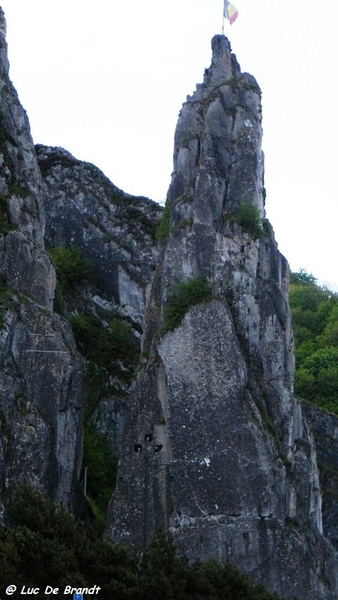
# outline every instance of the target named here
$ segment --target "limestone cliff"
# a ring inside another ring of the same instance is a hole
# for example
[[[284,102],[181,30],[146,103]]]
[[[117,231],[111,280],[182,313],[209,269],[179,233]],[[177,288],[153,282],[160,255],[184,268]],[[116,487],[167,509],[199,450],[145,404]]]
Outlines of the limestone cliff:
[[[39,145],[35,148],[43,179],[43,190],[46,219],[45,238],[49,245],[58,248],[75,247],[89,264],[91,276],[79,286],[73,286],[69,294],[63,294],[63,314],[70,319],[75,315],[85,315],[87,319],[100,323],[103,331],[108,329],[113,315],[114,323],[118,320],[121,326],[130,326],[135,354],[139,354],[140,342],[146,301],[154,271],[157,253],[155,239],[155,234],[163,209],[156,203],[146,198],[132,196],[123,192],[107,179],[101,171],[93,165],[76,159],[66,150]],[[96,379],[92,390],[93,378],[87,377],[85,393],[88,399],[87,416],[99,432],[107,436],[111,443],[111,452],[115,456],[119,455],[121,437],[124,427],[126,400],[138,357],[133,358],[129,348],[121,349],[122,340],[116,339],[121,348],[112,347],[110,353],[111,357],[100,370],[101,386]],[[90,357],[97,367],[100,360],[100,341],[92,339]],[[87,361],[87,374],[94,367]],[[97,344],[97,358],[92,350]]]
[[[136,367],[113,348],[120,373],[108,373],[105,396],[92,388],[99,400],[91,417],[97,428],[111,437],[114,452],[119,454],[124,430],[117,489],[110,506],[107,535],[131,545],[147,544],[157,524],[171,530],[177,545],[191,560],[211,557],[229,561],[286,598],[333,600],[338,597],[337,540],[336,419],[311,406],[302,408],[293,394],[293,359],[291,321],[288,303],[288,264],[279,252],[270,223],[265,219],[260,90],[254,78],[242,72],[226,38],[217,35],[212,41],[212,62],[201,84],[182,107],[175,135],[174,170],[160,229],[161,246],[155,249],[154,234],[162,210],[145,198],[134,198],[117,189],[95,166],[80,162],[64,149],[33,146],[28,120],[10,80],[4,15],[0,8],[0,520],[4,519],[2,499],[17,482],[27,479],[54,500],[60,500],[78,512],[82,496],[79,484],[82,456],[85,366],[66,318],[89,313],[107,330],[111,315],[132,327],[134,337],[139,339],[143,330],[141,365],[127,402],[125,396]],[[55,272],[44,246],[44,236],[52,246],[75,246],[92,265],[95,277],[65,296],[64,316],[55,313]]]
[[[54,500],[59,500],[74,508],[82,452],[83,362],[76,350],[71,330],[64,319],[52,312],[55,286],[55,271],[44,249],[45,218],[43,202],[42,181],[30,132],[28,120],[9,77],[6,38],[6,21],[0,7],[0,301],[0,492],[1,496],[19,481],[25,479],[37,486]]]
[[[316,406],[303,402],[303,412],[313,431],[316,447],[322,494],[323,499],[322,506],[324,535],[328,538],[338,551],[338,416],[323,410]]]
[[[77,160],[68,152],[60,148],[51,148],[40,145],[36,147],[38,162],[44,179],[44,203],[46,215],[46,240],[53,246],[76,246],[90,262],[95,273],[94,284],[101,297],[120,306],[125,314],[141,325],[143,320],[147,291],[153,275],[156,254],[155,243],[155,232],[162,211],[158,204],[146,198],[134,197],[123,192],[110,182],[98,168],[91,164]]]
[[[146,543],[157,525],[172,530],[178,548],[192,559],[213,557],[234,562],[238,567],[286,598],[333,600],[338,595],[337,558],[333,548],[322,532],[321,495],[315,451],[312,435],[293,392],[293,359],[291,322],[288,304],[288,264],[278,250],[270,224],[265,220],[260,89],[252,76],[242,73],[226,37],[217,35],[212,42],[212,62],[201,84],[182,107],[175,134],[174,167],[166,211],[167,227],[147,308],[143,349],[146,362],[133,385],[118,485],[111,503],[107,536],[132,545]],[[166,321],[175,294],[199,279],[208,291],[204,301],[191,303],[181,321],[170,327]]]

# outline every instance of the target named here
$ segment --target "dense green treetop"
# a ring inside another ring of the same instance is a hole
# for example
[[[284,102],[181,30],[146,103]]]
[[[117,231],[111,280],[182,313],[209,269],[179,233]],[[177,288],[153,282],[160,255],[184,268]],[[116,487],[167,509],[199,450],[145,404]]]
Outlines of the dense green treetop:
[[[294,334],[296,367],[295,378],[295,391],[297,395],[306,400],[338,414],[338,295],[324,286],[319,286],[314,276],[302,271],[291,274],[291,281],[289,301],[292,313],[292,321]]]

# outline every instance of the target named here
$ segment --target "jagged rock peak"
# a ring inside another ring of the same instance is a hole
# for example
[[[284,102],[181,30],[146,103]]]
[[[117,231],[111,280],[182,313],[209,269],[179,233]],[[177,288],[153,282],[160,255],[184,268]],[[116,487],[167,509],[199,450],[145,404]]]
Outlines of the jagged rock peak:
[[[170,233],[166,254],[166,264],[171,266],[171,273],[167,272],[168,280],[181,280],[191,275],[201,274],[206,277],[215,278],[215,262],[210,259],[214,251],[215,233],[222,233],[233,214],[243,202],[248,202],[258,209],[261,218],[265,218],[264,203],[265,198],[264,181],[264,157],[261,146],[262,137],[260,89],[251,75],[241,73],[239,65],[231,51],[230,44],[226,37],[218,35],[212,40],[213,54],[210,68],[206,70],[203,83],[197,86],[195,93],[184,103],[180,113],[175,133],[174,152],[174,169],[168,195],[170,207]],[[171,260],[171,250],[176,256],[176,249],[182,243],[183,261]],[[188,225],[191,233],[187,239]],[[199,243],[203,236],[203,244]]]
[[[127,475],[118,483],[108,518],[108,536],[132,545],[138,545],[159,526],[170,529],[178,547],[192,560],[213,558],[232,562],[255,579],[286,598],[333,600],[337,599],[336,560],[333,547],[322,535],[321,496],[315,450],[311,433],[293,393],[294,364],[290,310],[288,303],[289,268],[286,259],[279,253],[270,224],[265,220],[260,90],[254,78],[242,73],[225,36],[217,36],[212,40],[213,53],[211,67],[205,72],[204,81],[182,107],[175,132],[174,169],[168,195],[166,236],[158,261],[145,319],[143,354],[148,357],[134,382],[129,401],[125,443],[120,467]],[[144,494],[142,455],[133,452],[134,442],[143,442],[145,432],[151,432],[162,448],[160,453],[149,457],[154,475],[148,479],[149,486]],[[186,295],[202,276],[209,290],[200,303],[193,302],[175,322],[168,322],[168,308],[174,312],[181,289]]]
[[[241,72],[239,63],[237,61],[236,57],[232,52],[229,40],[223,35],[217,35],[213,37],[211,44],[212,46],[212,59],[210,68],[205,71],[204,80],[204,84],[209,85],[216,85],[226,78],[237,77]]]
[[[253,76],[247,73],[242,73],[240,65],[237,60],[236,56],[232,51],[230,41],[223,35],[215,35],[212,39],[211,43],[212,51],[212,58],[210,67],[205,70],[203,82],[202,84],[197,84],[196,89],[197,92],[203,88],[209,88],[218,86],[226,82],[230,82],[234,83],[236,79],[241,78],[248,79],[260,94],[260,89],[256,80]],[[195,99],[195,91],[193,98]],[[189,95],[188,100],[191,98]]]

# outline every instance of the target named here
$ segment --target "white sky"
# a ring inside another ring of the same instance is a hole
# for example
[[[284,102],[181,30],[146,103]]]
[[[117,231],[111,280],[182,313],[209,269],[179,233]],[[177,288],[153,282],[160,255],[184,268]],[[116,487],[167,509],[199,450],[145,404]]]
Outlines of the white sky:
[[[80,159],[94,163],[120,188],[132,194],[147,196],[160,202],[164,201],[171,176],[174,131],[181,105],[203,79],[204,69],[211,64],[211,36],[221,32],[223,0],[36,0],[0,0],[7,22],[11,79],[28,114],[35,143],[62,146]],[[240,12],[232,27],[225,21],[225,30],[242,69],[254,75],[262,90],[265,163],[266,205],[267,215],[273,225],[280,250],[285,254],[293,270],[303,268],[331,287],[338,289],[337,240],[338,111],[337,106],[338,76],[338,0],[301,0],[290,2],[271,0],[232,0]]]

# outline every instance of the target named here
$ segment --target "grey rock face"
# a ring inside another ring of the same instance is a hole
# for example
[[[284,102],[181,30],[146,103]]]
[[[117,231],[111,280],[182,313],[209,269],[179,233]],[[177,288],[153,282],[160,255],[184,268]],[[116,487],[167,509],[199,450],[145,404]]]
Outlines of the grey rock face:
[[[338,551],[338,442],[338,416],[324,411],[317,407],[304,402],[302,406],[303,411],[312,429],[316,445],[317,456],[323,500],[322,504],[323,522],[323,530],[325,535],[332,543]]]
[[[43,312],[30,300],[11,293],[11,304],[2,316],[0,355],[1,371],[0,377],[1,423],[1,476],[5,489],[26,478],[56,501],[60,500],[73,509],[82,452],[82,387],[83,367],[82,360],[76,352],[71,332],[67,324],[51,312]]]
[[[0,8],[0,242],[0,492],[23,480],[28,480],[52,498],[73,507],[82,455],[82,389],[83,367],[82,360],[76,351],[71,331],[66,321],[52,312],[55,283],[55,271],[44,249],[44,236],[45,222],[41,175],[30,133],[28,120],[8,76],[8,62],[5,36],[6,26],[3,13]]]
[[[5,240],[0,241],[0,273],[2,278],[8,285],[33,298],[40,304],[52,308],[55,283],[54,269],[44,251],[43,239],[45,222],[41,189],[41,176],[37,165],[27,117],[20,103],[15,90],[8,76],[8,62],[4,34],[6,30],[3,12],[0,18],[2,24],[0,30],[1,41],[0,42],[2,62],[1,66],[0,97],[1,106],[0,127],[1,147],[0,170],[0,188],[2,223],[2,229],[7,234]]]
[[[158,204],[148,199],[130,196],[117,188],[93,165],[77,160],[68,152],[60,148],[51,148],[40,145],[36,147],[38,161],[43,175],[44,185],[45,209],[47,216],[46,239],[52,246],[76,246],[91,263],[95,272],[95,285],[102,297],[124,308],[125,313],[130,315],[136,322],[142,324],[147,290],[151,280],[155,264],[155,231],[162,212]]]
[[[87,283],[78,292],[75,299],[73,294],[65,309],[68,316],[81,312],[95,316],[106,328],[113,311],[131,324],[135,338],[138,342],[142,330],[146,299],[155,268],[157,252],[155,242],[155,232],[163,210],[158,204],[146,198],[134,197],[123,192],[114,185],[93,165],[78,160],[65,150],[40,145],[35,148],[43,178],[44,201],[46,216],[46,240],[51,246],[74,247],[88,260],[92,268],[91,285]],[[97,429],[111,440],[112,453],[116,456],[120,453],[121,436],[124,428],[126,399],[130,384],[127,365],[121,360],[114,376],[107,373],[106,384],[91,419]]]
[[[271,226],[265,221],[260,91],[253,77],[242,73],[226,38],[217,35],[212,41],[213,53],[211,68],[206,71],[203,82],[182,107],[175,135],[174,170],[169,191],[170,227],[166,244],[161,251],[147,308],[143,346],[148,359],[132,388],[124,448],[120,469],[121,477],[111,503],[107,535],[131,545],[146,544],[157,525],[172,530],[178,548],[192,560],[212,557],[231,561],[270,589],[288,598],[327,600],[336,598],[338,592],[337,559],[334,549],[322,532],[321,496],[315,448],[311,432],[293,395],[293,360],[291,321],[288,303],[288,264],[278,251]],[[197,275],[202,276],[212,291],[212,299],[189,309],[180,324],[172,332],[161,333],[166,308],[175,285]],[[239,217],[243,206],[251,206],[250,223]],[[154,442],[147,444],[143,437],[148,431],[154,435]],[[133,452],[134,443],[143,443],[143,453]],[[154,443],[163,445],[161,452],[154,452]]]

